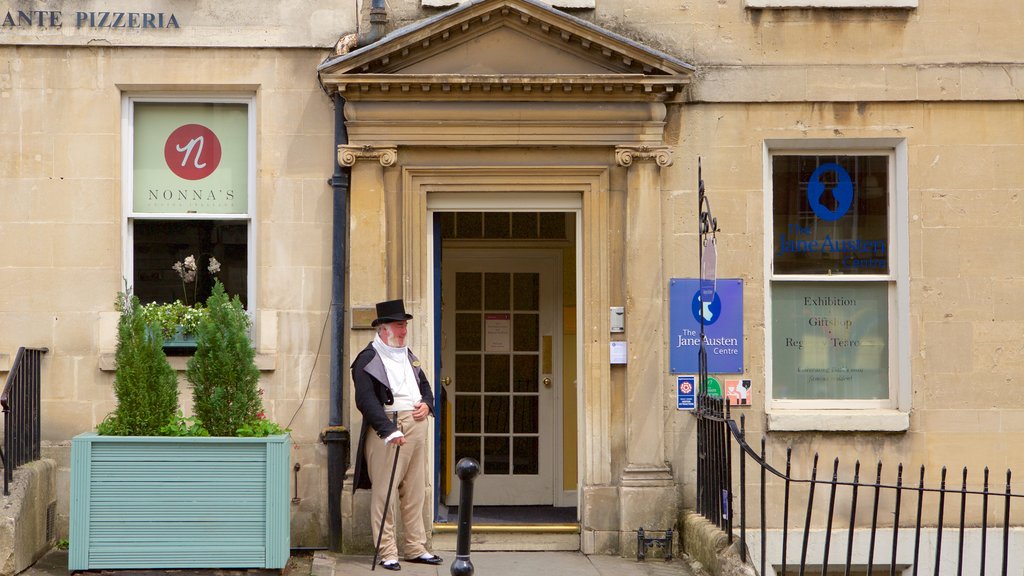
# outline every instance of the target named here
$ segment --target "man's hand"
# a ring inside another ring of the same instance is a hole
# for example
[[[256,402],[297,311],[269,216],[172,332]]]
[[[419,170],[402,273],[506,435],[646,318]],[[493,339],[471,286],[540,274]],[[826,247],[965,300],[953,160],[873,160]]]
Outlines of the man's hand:
[[[414,405],[413,417],[415,421],[421,421],[425,419],[429,414],[429,406],[422,402],[420,402]]]
[[[387,444],[392,444],[397,446],[401,446],[405,444],[406,440],[405,436],[399,436],[394,438]]]

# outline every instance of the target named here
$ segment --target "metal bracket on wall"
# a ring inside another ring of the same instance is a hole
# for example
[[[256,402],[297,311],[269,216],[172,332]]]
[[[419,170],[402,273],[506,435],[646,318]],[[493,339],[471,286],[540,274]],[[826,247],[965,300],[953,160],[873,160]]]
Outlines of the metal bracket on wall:
[[[652,532],[659,533],[663,536],[649,536],[642,526],[637,531],[637,561],[645,560],[647,553],[648,547],[661,547],[664,551],[664,557],[665,561],[671,561],[673,557],[672,549],[673,545],[673,529],[661,530],[653,530]]]

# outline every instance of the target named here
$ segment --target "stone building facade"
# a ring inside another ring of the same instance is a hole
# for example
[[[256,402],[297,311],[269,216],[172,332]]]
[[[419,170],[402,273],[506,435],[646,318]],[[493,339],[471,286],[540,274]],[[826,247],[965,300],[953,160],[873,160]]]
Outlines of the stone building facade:
[[[438,404],[430,508],[438,527],[459,493],[450,471],[458,457],[475,454],[483,463],[480,503],[576,509],[566,546],[590,553],[631,553],[638,526],[673,526],[695,499],[695,420],[677,405],[677,376],[691,375],[693,280],[698,277],[697,160],[720,231],[715,237],[721,302],[695,306],[708,322],[730,313],[710,367],[725,385],[745,381],[747,429],[805,456],[814,451],[921,466],[1020,468],[1023,404],[1015,390],[1024,360],[1020,246],[1024,144],[1024,53],[1015,30],[1024,10],[1015,0],[991,0],[985,7],[935,0],[756,0],[545,3],[535,0],[389,1],[387,28],[375,37],[367,1],[256,8],[247,3],[152,0],[131,8],[93,0],[80,5],[18,2],[0,8],[1,167],[0,370],[6,370],[18,346],[45,346],[43,428],[48,454],[65,463],[69,438],[94,427],[113,407],[114,296],[126,280],[162,290],[159,258],[178,259],[199,242],[173,234],[198,234],[236,257],[231,280],[251,311],[268,415],[294,432],[293,546],[327,546],[327,453],[318,435],[329,423],[359,430],[345,366],[371,337],[368,318],[376,301],[403,297],[412,315],[413,345],[445,404]],[[202,188],[196,202],[162,203],[162,188],[142,182],[149,168],[142,145],[161,122],[195,123],[199,109],[237,118],[232,141],[245,151],[235,162],[245,178]],[[346,488],[341,506],[345,549],[367,550],[366,499]],[[337,161],[348,184],[346,199],[331,183]],[[227,189],[244,198],[240,205],[210,202]],[[347,251],[337,254],[339,222],[347,223]],[[344,135],[334,128],[337,106],[343,106]],[[331,301],[341,279],[345,301]]]

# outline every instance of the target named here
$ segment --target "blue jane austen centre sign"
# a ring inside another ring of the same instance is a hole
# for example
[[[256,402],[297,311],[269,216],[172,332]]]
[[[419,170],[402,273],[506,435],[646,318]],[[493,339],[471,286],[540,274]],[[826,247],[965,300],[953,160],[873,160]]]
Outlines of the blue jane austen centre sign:
[[[705,349],[708,361],[708,373],[734,374],[743,372],[743,324],[742,279],[718,279],[715,293],[710,303],[701,301],[700,279],[672,279],[669,286],[670,312],[670,373],[679,374],[697,373],[699,369],[698,362],[701,316],[704,320]]]

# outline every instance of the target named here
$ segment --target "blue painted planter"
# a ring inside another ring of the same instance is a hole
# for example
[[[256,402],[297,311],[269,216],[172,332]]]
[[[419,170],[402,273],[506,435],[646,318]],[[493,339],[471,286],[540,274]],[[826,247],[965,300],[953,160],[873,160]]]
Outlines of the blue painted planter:
[[[284,569],[290,554],[289,470],[291,441],[289,434],[259,438],[210,437],[202,438],[101,436],[87,432],[72,439],[69,570],[168,568],[247,568]]]

